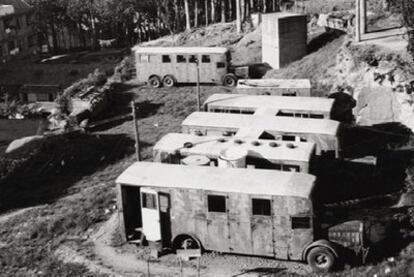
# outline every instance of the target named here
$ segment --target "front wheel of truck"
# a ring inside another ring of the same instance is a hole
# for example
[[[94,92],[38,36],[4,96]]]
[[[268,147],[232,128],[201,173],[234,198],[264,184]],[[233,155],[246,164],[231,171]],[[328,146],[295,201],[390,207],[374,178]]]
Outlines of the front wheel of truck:
[[[336,258],[334,254],[328,249],[324,247],[316,247],[312,249],[308,252],[307,258],[307,262],[312,268],[315,272],[327,272],[331,271],[334,267],[336,263]]]

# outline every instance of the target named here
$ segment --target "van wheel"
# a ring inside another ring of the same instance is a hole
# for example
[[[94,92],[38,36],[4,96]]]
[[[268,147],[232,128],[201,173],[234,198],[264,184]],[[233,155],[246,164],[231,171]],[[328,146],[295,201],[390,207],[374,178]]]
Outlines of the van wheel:
[[[200,244],[197,240],[192,237],[187,235],[182,235],[184,236],[179,236],[174,240],[173,245],[174,250],[178,250],[197,249],[201,249],[201,245]]]
[[[334,268],[336,261],[336,259],[334,255],[331,251],[324,247],[316,247],[312,249],[311,249],[307,256],[307,262],[312,268],[315,272],[326,272],[330,271]]]
[[[172,87],[176,84],[176,80],[175,80],[174,76],[170,75],[166,75],[163,79],[163,85],[166,87]]]
[[[237,78],[233,75],[229,74],[227,76],[226,74],[223,80],[223,82],[224,86],[231,87],[232,87],[236,86],[237,82]]]
[[[161,81],[159,77],[155,75],[153,76],[151,76],[148,80],[148,84],[153,88],[157,88],[161,87]]]

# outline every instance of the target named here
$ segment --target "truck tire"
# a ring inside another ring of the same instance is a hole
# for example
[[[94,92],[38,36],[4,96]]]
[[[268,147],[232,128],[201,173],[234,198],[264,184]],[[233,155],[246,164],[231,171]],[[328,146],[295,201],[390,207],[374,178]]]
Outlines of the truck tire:
[[[172,87],[176,84],[176,80],[173,75],[166,75],[165,77],[164,75],[163,81],[163,85],[166,87]]]
[[[151,76],[148,80],[148,84],[153,88],[160,88],[162,83],[161,82],[160,78],[156,75]]]
[[[232,74],[227,74],[226,76],[225,74],[223,81],[223,85],[229,87],[235,87],[237,83],[237,77]]]
[[[312,268],[315,272],[324,273],[331,271],[334,267],[336,263],[336,258],[334,254],[328,249],[324,247],[315,247],[310,250],[307,256],[307,262]]]

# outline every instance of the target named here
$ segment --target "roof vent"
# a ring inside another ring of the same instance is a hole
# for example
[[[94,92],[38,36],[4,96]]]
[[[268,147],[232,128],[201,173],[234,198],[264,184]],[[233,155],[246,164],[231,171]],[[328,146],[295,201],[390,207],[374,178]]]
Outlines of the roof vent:
[[[275,148],[275,147],[279,147],[281,145],[275,142],[271,142],[270,141],[269,146]]]
[[[184,148],[192,148],[194,146],[192,142],[186,142],[183,144]]]
[[[221,138],[217,140],[219,141],[217,142],[224,143],[228,142],[228,140],[224,138]]]
[[[296,145],[292,143],[288,143],[286,146],[291,149],[294,149],[298,147]]]
[[[240,144],[238,145],[245,143],[243,140],[237,139],[235,140],[234,141],[235,144]]]
[[[262,144],[258,141],[252,141],[252,145],[255,146],[259,146]]]

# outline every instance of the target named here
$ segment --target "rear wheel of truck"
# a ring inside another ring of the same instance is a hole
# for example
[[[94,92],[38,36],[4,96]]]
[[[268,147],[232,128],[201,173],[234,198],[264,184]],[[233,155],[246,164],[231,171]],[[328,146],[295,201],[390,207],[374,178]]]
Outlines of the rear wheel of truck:
[[[225,74],[223,81],[223,85],[228,87],[232,87],[236,86],[237,82],[237,77],[232,74],[227,74],[226,76]]]
[[[312,268],[315,272],[327,272],[331,271],[334,267],[336,262],[336,258],[334,254],[328,249],[324,247],[316,247],[312,249],[308,252],[307,258],[307,262]]]
[[[176,83],[176,78],[175,80],[174,76],[170,75],[166,75],[163,79],[163,85],[166,87],[173,87]]]
[[[160,78],[156,75],[151,76],[148,80],[148,84],[153,88],[160,88],[161,86],[161,82]]]

